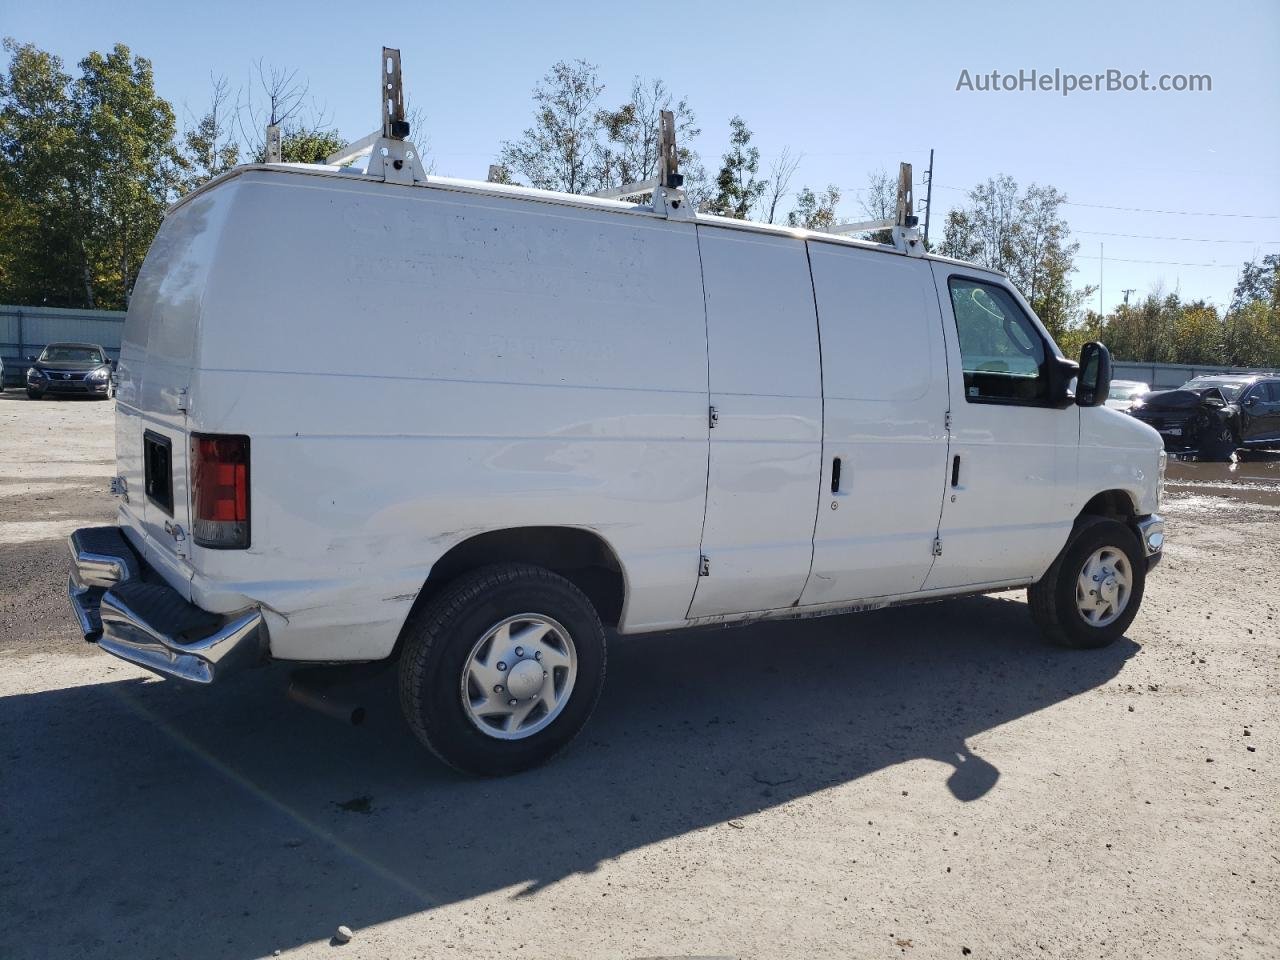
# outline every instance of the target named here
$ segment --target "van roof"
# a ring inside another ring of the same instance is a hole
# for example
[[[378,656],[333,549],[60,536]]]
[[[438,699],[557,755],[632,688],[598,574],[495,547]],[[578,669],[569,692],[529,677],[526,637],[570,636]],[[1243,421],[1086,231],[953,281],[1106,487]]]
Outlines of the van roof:
[[[621,200],[566,193],[516,185],[430,175],[425,183],[394,185],[494,196],[635,215],[661,217],[644,206]],[[747,232],[767,234],[860,248],[889,255],[906,256],[902,251],[887,245],[823,231],[750,221],[697,212],[692,222]],[[214,178],[177,200],[169,208],[170,213],[194,197],[226,181],[255,172],[298,174],[370,181],[360,169],[321,164],[283,163],[255,163],[240,165]],[[962,266],[968,269],[1003,277],[1002,271],[965,261],[926,252],[923,259]]]

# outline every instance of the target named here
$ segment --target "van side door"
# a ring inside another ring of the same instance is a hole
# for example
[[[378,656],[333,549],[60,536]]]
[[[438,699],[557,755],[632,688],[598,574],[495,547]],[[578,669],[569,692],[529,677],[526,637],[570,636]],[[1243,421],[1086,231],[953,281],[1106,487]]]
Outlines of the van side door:
[[[822,407],[817,327],[812,285],[803,241],[699,224],[697,230],[702,264],[709,354],[709,465],[702,551],[706,561],[687,616],[693,618],[785,608],[797,602],[809,573],[820,467]]]
[[[928,264],[923,260],[840,244],[812,241],[808,244],[819,317],[824,404],[822,489],[815,534],[813,567],[801,604],[827,604],[915,592],[922,586],[931,565],[939,515],[947,447],[945,424],[948,396],[942,322]]]
[[[1051,339],[1016,291],[996,277],[938,262],[932,263],[950,356],[951,431],[947,483],[939,532],[940,552],[925,586],[928,590],[1033,579],[1045,571],[1068,538],[1079,505],[1077,489],[1080,419],[1078,406],[1056,407],[1051,397],[1048,362],[1058,353]]]

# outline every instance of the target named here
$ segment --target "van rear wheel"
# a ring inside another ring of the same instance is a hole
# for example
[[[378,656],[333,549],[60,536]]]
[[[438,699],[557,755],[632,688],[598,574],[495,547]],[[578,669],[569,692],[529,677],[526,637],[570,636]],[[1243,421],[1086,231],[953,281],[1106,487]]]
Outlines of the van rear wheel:
[[[570,581],[542,567],[508,563],[480,568],[457,579],[412,615],[407,625],[399,672],[402,710],[415,735],[445,763],[465,773],[486,776],[510,774],[539,765],[564,748],[582,730],[598,700],[605,676],[606,654],[604,629],[590,600]]]
[[[1095,648],[1105,646],[1122,636],[1137,615],[1145,587],[1146,560],[1136,536],[1125,524],[1108,518],[1090,517],[1078,525],[1067,545],[1041,581],[1028,588],[1028,600],[1033,618],[1047,639],[1060,645],[1078,648]]]

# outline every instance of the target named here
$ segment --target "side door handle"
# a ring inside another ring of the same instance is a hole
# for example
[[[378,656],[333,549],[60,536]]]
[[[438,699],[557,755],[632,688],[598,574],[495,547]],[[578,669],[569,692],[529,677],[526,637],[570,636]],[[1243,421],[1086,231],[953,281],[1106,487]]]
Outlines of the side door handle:
[[[833,460],[831,476],[831,494],[840,494],[842,469],[842,459],[836,456]]]
[[[954,489],[959,486],[960,467],[961,456],[957,454],[953,457],[951,475],[951,485]]]

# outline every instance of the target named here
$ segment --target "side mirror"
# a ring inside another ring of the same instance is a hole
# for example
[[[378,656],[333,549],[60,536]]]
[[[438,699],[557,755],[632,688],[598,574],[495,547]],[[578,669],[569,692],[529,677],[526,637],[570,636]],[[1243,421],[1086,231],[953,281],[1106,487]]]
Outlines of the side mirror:
[[[1244,402],[1246,407],[1252,407],[1256,405],[1259,401],[1258,395],[1252,395],[1247,397]]]
[[[34,355],[28,355],[26,359],[30,362],[35,362],[38,358]]]
[[[1056,355],[1051,355],[1048,360],[1049,395],[1052,406],[1058,409],[1065,409],[1073,403],[1073,385],[1078,375],[1078,367],[1076,362]]]
[[[1087,407],[1099,406],[1105,403],[1110,388],[1112,377],[1112,362],[1109,350],[1101,342],[1088,342],[1082,349],[1079,362],[1080,374],[1075,403],[1080,406]]]

